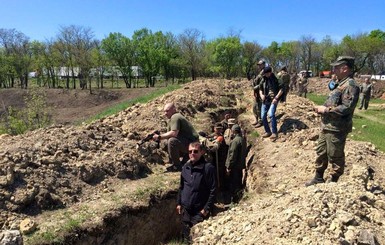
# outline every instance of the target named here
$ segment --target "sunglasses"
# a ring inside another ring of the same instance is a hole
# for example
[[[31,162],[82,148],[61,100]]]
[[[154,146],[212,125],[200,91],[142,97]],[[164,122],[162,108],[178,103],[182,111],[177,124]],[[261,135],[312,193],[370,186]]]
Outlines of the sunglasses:
[[[196,150],[189,150],[189,152],[188,150],[189,154],[196,154],[200,151]]]

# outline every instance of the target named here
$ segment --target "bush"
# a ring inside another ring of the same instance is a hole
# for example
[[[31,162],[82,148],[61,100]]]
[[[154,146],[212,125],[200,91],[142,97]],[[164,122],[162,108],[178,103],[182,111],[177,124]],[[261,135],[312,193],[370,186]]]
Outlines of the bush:
[[[51,117],[49,113],[48,114],[49,109],[46,103],[46,95],[43,90],[35,89],[31,89],[25,97],[24,100],[26,106],[22,109],[17,109],[10,107],[8,107],[3,120],[2,125],[0,125],[0,133],[7,133],[13,135],[22,134],[26,132],[26,131],[30,131],[47,126],[51,124]]]

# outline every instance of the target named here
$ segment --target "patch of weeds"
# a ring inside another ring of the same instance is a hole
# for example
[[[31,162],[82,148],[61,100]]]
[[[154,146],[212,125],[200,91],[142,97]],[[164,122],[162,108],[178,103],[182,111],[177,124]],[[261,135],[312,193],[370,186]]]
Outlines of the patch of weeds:
[[[254,140],[258,138],[259,136],[260,138],[260,133],[259,135],[258,131],[252,131],[248,136],[249,139]]]

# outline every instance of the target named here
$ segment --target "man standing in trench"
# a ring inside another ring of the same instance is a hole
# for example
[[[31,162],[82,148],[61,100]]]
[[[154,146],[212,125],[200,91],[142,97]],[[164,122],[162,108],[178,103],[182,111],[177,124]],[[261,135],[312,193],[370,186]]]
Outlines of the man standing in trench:
[[[190,160],[183,166],[181,174],[178,196],[177,197],[177,205],[176,209],[178,214],[182,215],[182,223],[183,225],[182,230],[183,240],[190,243],[190,231],[192,226],[208,218],[214,204],[216,192],[215,169],[211,163],[207,163],[204,158],[205,151],[202,145],[198,142],[194,142],[189,145],[188,151]]]
[[[353,78],[354,68],[354,58],[349,56],[341,56],[331,65],[338,79],[338,83],[330,89],[333,89],[323,106],[315,106],[314,110],[321,115],[321,129],[316,150],[317,156],[315,163],[315,177],[304,185],[308,186],[325,182],[323,176],[329,162],[332,166],[330,182],[337,182],[340,176],[343,174],[345,165],[345,155],[344,151],[347,135],[352,129],[352,121],[354,110],[358,101],[359,95],[359,88]]]
[[[153,137],[153,140],[158,141],[165,139],[167,139],[167,144],[169,156],[172,165],[166,170],[171,171],[181,171],[182,165],[180,158],[182,157],[186,158],[185,161],[187,161],[187,155],[188,147],[189,143],[193,142],[198,141],[199,137],[198,133],[196,131],[190,122],[181,114],[176,111],[176,106],[172,103],[167,103],[164,107],[164,115],[169,119],[168,126],[168,130],[166,133],[158,135],[156,133]]]

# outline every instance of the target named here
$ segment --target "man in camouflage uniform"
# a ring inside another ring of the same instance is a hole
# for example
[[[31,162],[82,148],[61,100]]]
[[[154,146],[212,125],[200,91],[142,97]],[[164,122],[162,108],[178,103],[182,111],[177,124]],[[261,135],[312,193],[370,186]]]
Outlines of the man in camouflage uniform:
[[[298,82],[298,96],[302,97],[302,95],[305,99],[307,96],[307,92],[308,80],[307,76],[308,76],[306,72],[304,72],[300,78]]]
[[[236,124],[232,126],[232,132],[234,136],[233,140],[231,142],[229,147],[225,167],[226,165],[226,172],[229,179],[229,186],[231,198],[231,201],[235,203],[239,201],[241,197],[242,187],[243,171],[245,168],[245,157],[246,147],[245,142],[243,139],[241,129],[239,125]]]
[[[335,89],[333,89],[323,106],[317,106],[313,109],[320,115],[322,120],[320,133],[316,150],[317,156],[315,163],[315,177],[305,185],[308,186],[320,183],[324,183],[323,173],[327,168],[329,161],[332,166],[330,182],[337,182],[340,176],[343,174],[345,165],[345,155],[344,151],[347,135],[352,129],[352,121],[354,110],[358,101],[359,95],[359,88],[353,78],[354,58],[349,56],[340,56],[335,62],[331,64],[333,67],[333,71],[337,76],[339,82]]]
[[[256,121],[251,124],[256,126],[254,127],[260,127],[262,126],[262,122],[260,117],[262,102],[259,94],[259,90],[260,86],[263,81],[263,70],[265,66],[265,61],[263,60],[261,60],[257,63],[258,67],[258,74],[254,80],[253,79],[252,85],[254,93],[254,98],[253,113]]]
[[[367,110],[369,103],[371,95],[372,87],[372,85],[369,78],[365,78],[364,82],[360,87],[360,93],[361,91],[360,98],[360,105],[359,109],[361,110],[363,107],[366,111]]]
[[[228,128],[225,130],[223,135],[224,135],[225,144],[228,146],[230,145],[231,141],[233,138],[232,130],[231,129],[234,124],[236,124],[236,119],[234,118],[229,118],[228,121]]]
[[[283,88],[283,93],[281,99],[282,102],[286,102],[288,91],[289,93],[290,85],[290,76],[287,70],[286,66],[283,66],[280,71],[277,75],[277,78],[282,81],[279,82],[282,84]]]

